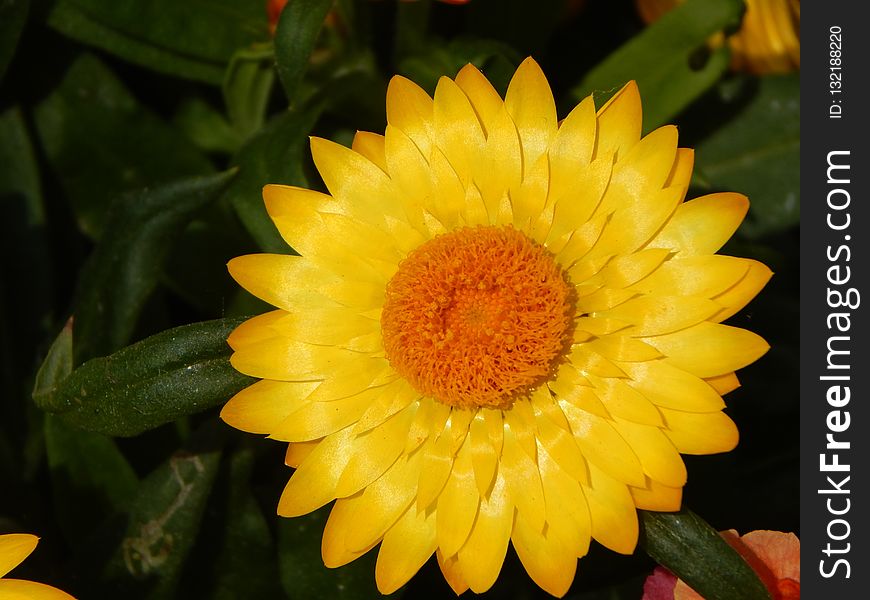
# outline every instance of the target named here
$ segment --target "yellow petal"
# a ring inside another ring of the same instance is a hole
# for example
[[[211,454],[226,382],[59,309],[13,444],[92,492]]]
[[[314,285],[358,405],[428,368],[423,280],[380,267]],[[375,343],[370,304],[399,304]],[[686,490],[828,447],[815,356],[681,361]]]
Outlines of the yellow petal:
[[[449,556],[455,555],[468,538],[477,513],[480,499],[476,486],[469,444],[465,444],[459,451],[447,481],[437,500],[436,517],[437,540],[440,551]]]
[[[726,308],[716,315],[716,321],[722,321],[732,316],[750,302],[766,284],[773,275],[772,271],[766,266],[756,261],[745,259],[750,267],[746,275],[734,286],[714,298],[715,301]]]
[[[617,161],[613,171],[611,185],[622,188],[627,193],[636,195],[652,193],[662,188],[672,170],[677,154],[677,142],[678,136],[676,126],[667,125],[657,129],[644,137]]]
[[[582,481],[588,483],[588,468],[582,454],[571,433],[554,424],[549,418],[539,416],[537,420],[537,438],[549,457],[553,459],[563,471],[576,481]]]
[[[670,252],[664,249],[647,249],[624,256],[616,257],[601,270],[600,274],[605,285],[612,288],[625,288],[641,280],[657,270],[669,256]],[[671,290],[665,293],[675,293]]]
[[[639,529],[635,505],[626,485],[611,477],[594,465],[590,465],[591,486],[582,486],[589,507],[593,538],[606,547],[621,554],[630,554],[634,551],[637,541]]]
[[[440,569],[446,580],[455,594],[459,595],[465,592],[469,588],[456,555],[447,558],[438,548],[436,555]]]
[[[383,386],[370,388],[349,397],[330,401],[316,401],[304,403],[299,409],[293,412],[273,428],[271,435],[273,439],[290,442],[311,441],[333,433],[357,422],[371,405],[380,402],[385,396],[392,401],[402,384],[394,382]]]
[[[621,368],[627,372],[630,377],[628,384],[639,391],[653,403],[658,406],[690,412],[711,412],[723,409],[724,404],[718,392],[705,381],[698,377],[663,361],[659,360],[640,363],[620,363]]]
[[[541,155],[532,165],[525,165],[525,174],[522,184],[518,187],[511,190],[510,199],[512,210],[514,227],[527,233],[533,224],[539,221],[545,208],[550,180],[549,173],[549,165],[546,155]]]
[[[769,346],[760,336],[746,330],[724,325],[702,322],[683,330],[663,335],[645,338],[642,340],[659,350],[670,364],[700,377],[710,377],[734,371],[755,361],[767,351]]]
[[[353,364],[360,369],[376,368],[377,362],[370,363],[370,358],[365,355],[340,348],[327,346],[320,346],[292,340],[282,337],[277,337],[242,347],[231,356],[231,362],[236,370],[254,377],[286,381],[308,381],[314,379],[324,379],[334,374],[336,365],[348,365]]]
[[[289,443],[285,456],[285,463],[286,465],[295,469],[308,457],[319,444],[322,440],[315,440],[307,442],[299,442]]]
[[[420,398],[420,394],[405,380],[400,378],[393,383],[385,387],[382,393],[372,400],[354,427],[354,433],[362,433],[382,424],[389,418]]]
[[[371,281],[359,281],[358,276],[346,281],[325,270],[312,260],[297,256],[270,254],[256,254],[237,257],[228,262],[228,269],[233,278],[249,292],[268,303],[288,311],[324,306],[332,299],[341,304],[367,309],[379,308],[383,303],[383,286]]]
[[[432,129],[433,125],[433,100],[416,84],[401,76],[394,76],[389,82],[386,99],[386,106],[387,122],[403,131],[417,146],[425,157],[429,155],[434,137]]]
[[[282,421],[305,404],[309,395],[318,386],[317,382],[288,382],[261,380],[239,392],[229,400],[220,413],[221,419],[233,427],[250,433],[268,434],[275,430]]]
[[[376,333],[377,344],[370,348],[370,352],[382,352],[382,346],[380,339],[380,324],[378,320],[358,314],[354,311],[343,307],[325,307],[320,309],[312,309],[300,312],[282,313],[281,318],[269,323],[269,329],[280,336],[297,341],[318,345],[348,347],[356,343],[355,350],[359,350],[358,340]],[[238,330],[231,336],[230,344],[235,348],[239,347],[234,338],[237,334]]]
[[[719,255],[688,256],[680,255],[671,258],[646,277],[631,286],[632,290],[643,293],[666,294],[712,298],[733,286],[745,276],[749,268],[750,260]]]
[[[486,497],[494,481],[500,453],[496,452],[492,445],[483,414],[478,412],[475,416],[470,425],[468,439],[470,446],[472,463],[478,491],[481,497]]]
[[[429,397],[423,397],[418,400],[418,408],[409,431],[404,453],[411,453],[428,441],[433,440],[443,429],[445,423],[449,416],[450,410],[448,406]]]
[[[583,557],[588,551],[591,534],[591,524],[588,506],[579,481],[562,470],[555,459],[544,450],[539,461],[544,492],[547,508],[547,530],[555,530],[565,542],[569,550],[577,557]]]
[[[590,380],[595,384],[595,392],[601,400],[610,415],[636,423],[655,426],[663,424],[660,414],[654,405],[642,394],[627,384],[624,380],[599,378],[591,375]]]
[[[597,125],[593,97],[589,96],[576,106],[560,124],[551,144],[549,151],[552,181],[551,186],[553,196],[559,198],[566,191],[575,186],[576,172],[591,162],[594,149]]]
[[[239,325],[229,336],[227,341],[231,348],[235,350],[248,346],[254,345],[264,341],[278,337],[281,334],[273,327],[285,317],[288,313],[282,310],[275,310],[251,318]]]
[[[669,188],[635,195],[624,192],[624,188],[609,187],[597,210],[609,214],[610,210],[604,210],[605,206],[612,203],[614,212],[591,253],[594,256],[607,256],[634,252],[650,241],[674,213],[682,200],[685,190],[681,188]]]
[[[334,504],[324,529],[321,545],[321,552],[324,565],[330,568],[336,568],[344,565],[360,557],[374,546],[360,550],[350,550],[345,543],[347,533],[358,518],[357,511],[361,494],[352,497],[339,499]]]
[[[644,473],[657,481],[672,487],[680,487],[685,484],[687,476],[685,465],[678,451],[664,433],[658,427],[635,423],[619,418],[615,418],[614,427],[633,449],[640,460]]]
[[[663,431],[681,453],[703,455],[730,451],[738,444],[739,436],[736,426],[730,418],[722,412],[702,413],[692,413],[661,408],[667,429]]]
[[[473,107],[467,96],[454,81],[446,77],[440,77],[434,96],[434,122],[438,145],[455,171],[463,182],[468,182],[471,177],[473,163],[478,160],[485,144],[485,136]]]
[[[286,517],[299,516],[316,510],[336,497],[335,490],[336,484],[351,455],[353,439],[349,429],[345,429],[324,439],[298,467],[286,486],[279,501],[278,514]]]
[[[357,131],[353,139],[351,148],[368,159],[386,172],[387,168],[385,156],[384,143],[384,136],[374,133],[363,131]]]
[[[48,585],[36,582],[13,579],[2,579],[0,582],[0,597],[3,600],[75,600],[74,597],[58,589]]]
[[[598,207],[610,180],[612,165],[611,157],[605,156],[597,159],[590,164],[573,171],[570,176],[570,183],[558,186],[558,181],[551,181],[551,196],[555,202],[553,221],[547,240],[549,244],[568,233],[575,232],[573,236],[579,238],[572,244],[571,259],[562,255],[564,244],[556,250],[558,259],[561,264],[568,266],[592,247],[597,240],[606,223],[606,214],[591,223],[587,223]]]
[[[634,485],[642,485],[644,480],[641,464],[631,448],[608,420],[566,404],[563,408],[572,428],[576,442],[587,462],[599,468],[617,480]]]
[[[683,329],[700,322],[718,313],[720,306],[714,301],[698,297],[647,295],[631,299],[610,309],[595,314],[599,316],[629,322],[634,324],[623,333],[637,337],[654,336],[668,333]]]
[[[356,509],[356,517],[346,528],[345,546],[352,551],[369,548],[382,539],[385,534],[407,510],[412,504],[416,491],[415,486],[420,470],[420,455],[416,454],[410,457],[403,456],[379,478],[363,490]]]
[[[524,170],[528,168],[547,152],[549,145],[557,130],[557,120],[555,102],[546,78],[536,61],[527,57],[520,65],[513,76],[507,90],[504,103],[508,113],[517,127],[522,147]]]
[[[474,179],[481,193],[492,225],[503,225],[513,221],[502,220],[500,208],[503,198],[506,198],[507,191],[519,185],[522,180],[522,150],[516,127],[506,109],[502,107],[493,119],[487,139],[484,154],[476,166]]]
[[[522,514],[524,519],[531,527],[542,530],[546,521],[546,514],[543,493],[538,465],[520,446],[514,431],[506,425],[504,431],[504,442],[499,472],[504,476],[511,499],[515,505],[518,513]]]
[[[649,242],[648,247],[666,248],[684,255],[693,255],[712,254],[719,250],[734,232],[742,221],[748,209],[748,199],[740,194],[723,192],[700,197],[681,204],[668,222],[656,236]]]
[[[379,427],[355,436],[352,442],[352,454],[337,483],[336,497],[345,497],[356,493],[382,475],[397,459],[403,450],[410,425],[413,419],[415,406],[411,405],[392,417]]]
[[[687,148],[678,148],[675,160],[668,178],[665,183],[665,187],[677,187],[685,189],[689,188],[694,162],[694,150]]]
[[[640,341],[624,335],[609,335],[587,342],[586,346],[589,350],[597,353],[612,361],[646,361],[653,360],[662,356],[656,349]],[[635,329],[631,329],[627,333],[633,333]],[[616,319],[606,319],[612,322]]]
[[[670,487],[648,478],[646,487],[641,488],[630,486],[628,487],[634,502],[639,509],[664,512],[671,512],[680,510],[682,495],[682,487]]]
[[[6,534],[0,536],[0,577],[4,576],[31,554],[38,544],[39,539],[37,536],[29,534]]]
[[[472,568],[464,570],[465,578],[470,588],[476,593],[483,593],[494,584],[500,572],[506,553],[513,525],[514,506],[510,500],[506,484],[502,476],[495,478],[491,493],[481,498],[477,516],[470,534],[457,556],[461,564],[473,564]]]
[[[576,574],[577,558],[561,537],[555,528],[548,529],[546,534],[526,520],[521,513],[516,513],[514,527],[511,539],[514,547],[524,567],[536,584],[549,593],[557,597],[565,596]]]
[[[453,467],[454,457],[451,447],[449,435],[430,436],[422,448],[422,463],[418,486],[417,510],[421,512],[428,509],[437,499],[444,487],[449,477]]]
[[[598,134],[596,151],[595,156],[615,154],[618,159],[627,152],[640,140],[642,121],[642,112],[640,96],[635,81],[630,81],[607,102],[598,112]]]
[[[727,374],[705,379],[705,380],[719,395],[724,395],[736,389],[741,385],[738,378],[735,373],[727,373]]]
[[[460,87],[469,99],[479,119],[485,133],[489,135],[493,121],[504,105],[502,100],[492,85],[480,71],[473,64],[468,64],[460,70],[455,79],[456,84]]]
[[[288,186],[267,185],[263,192],[266,209],[285,241],[303,256],[320,256],[326,258],[341,259],[348,251],[370,259],[397,262],[404,256],[399,249],[408,244],[407,240],[396,240],[381,218],[361,218],[329,196],[312,191]]]
[[[385,595],[393,593],[406,583],[422,567],[435,551],[437,545],[435,533],[435,513],[418,512],[412,505],[387,532],[379,549],[375,572],[376,583],[379,591]]]
[[[314,137],[311,141],[311,151],[316,166],[330,194],[340,202],[346,205],[349,214],[359,215],[364,220],[366,212],[373,217],[379,215],[388,215],[395,218],[402,218],[404,214],[391,181],[381,168],[357,152],[331,141]]]

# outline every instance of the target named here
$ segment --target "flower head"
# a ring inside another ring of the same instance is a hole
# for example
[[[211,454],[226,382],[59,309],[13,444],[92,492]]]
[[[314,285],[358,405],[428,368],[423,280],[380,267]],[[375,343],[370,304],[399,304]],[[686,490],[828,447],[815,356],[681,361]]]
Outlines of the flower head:
[[[731,65],[733,69],[757,74],[784,73],[800,69],[800,41],[799,37],[800,15],[800,0],[746,0],[746,9],[740,29],[736,34],[727,39],[731,52]],[[636,0],[638,11],[643,19],[649,24],[685,0]],[[713,41],[721,46],[721,35]]]
[[[486,591],[496,580],[510,542],[533,579],[550,594],[564,595],[592,538],[617,552],[632,553],[639,533],[636,509],[677,510],[687,473],[679,453],[702,454],[731,450],[738,440],[735,425],[724,413],[721,395],[739,386],[734,371],[754,361],[768,349],[764,341],[748,331],[720,324],[754,297],[771,275],[758,261],[715,255],[740,223],[749,205],[743,195],[722,192],[683,203],[692,169],[693,151],[678,148],[676,127],[663,127],[641,138],[641,103],[636,85],[630,82],[597,112],[590,96],[559,123],[549,85],[536,62],[529,58],[517,69],[503,101],[479,70],[470,65],[439,82],[433,98],[407,79],[395,76],[388,87],[386,135],[358,132],[350,149],[317,137],[311,143],[314,160],[330,194],[272,184],[263,189],[267,210],[285,239],[301,256],[259,254],[234,258],[228,269],[240,284],[278,309],[245,322],[229,337],[234,367],[261,380],[230,399],[221,416],[234,427],[289,442],[286,463],[296,469],[279,501],[279,515],[302,515],[335,500],[321,549],[327,566],[342,566],[378,545],[377,584],[387,594],[404,584],[434,554],[454,591]]]
[[[7,600],[74,600],[69,594],[50,586],[43,584],[29,581],[3,578],[7,574],[29,556],[37,546],[39,538],[29,534],[8,534],[0,536],[0,598]]]

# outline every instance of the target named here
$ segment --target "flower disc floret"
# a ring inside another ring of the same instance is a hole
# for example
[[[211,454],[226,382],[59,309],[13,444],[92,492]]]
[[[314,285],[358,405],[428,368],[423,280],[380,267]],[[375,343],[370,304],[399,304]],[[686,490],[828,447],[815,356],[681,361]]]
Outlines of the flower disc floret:
[[[388,284],[381,322],[385,350],[392,366],[420,392],[451,406],[463,408],[481,407],[509,408],[518,395],[526,393],[553,373],[554,367],[569,345],[572,313],[571,289],[562,270],[545,249],[512,227],[487,227],[463,228],[436,237],[410,253]]]

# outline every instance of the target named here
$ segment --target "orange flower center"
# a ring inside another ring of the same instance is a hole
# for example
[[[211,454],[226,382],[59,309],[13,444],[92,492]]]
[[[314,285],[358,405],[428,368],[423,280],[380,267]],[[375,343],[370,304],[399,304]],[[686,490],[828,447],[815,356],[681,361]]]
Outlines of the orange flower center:
[[[558,359],[564,356],[570,344],[574,310],[572,290],[563,271],[545,249],[512,227],[481,227],[460,229],[438,236],[414,250],[399,265],[399,269],[387,285],[381,323],[385,352],[392,366],[421,393],[458,408],[509,408],[515,400],[552,376]]]

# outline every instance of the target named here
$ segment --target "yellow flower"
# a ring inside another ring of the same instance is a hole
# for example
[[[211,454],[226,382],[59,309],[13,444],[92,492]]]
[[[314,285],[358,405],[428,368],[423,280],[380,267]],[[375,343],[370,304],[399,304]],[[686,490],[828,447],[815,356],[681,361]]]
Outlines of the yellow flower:
[[[799,69],[800,65],[800,4],[799,0],[746,0],[746,10],[740,30],[728,39],[732,55],[732,69],[758,74],[785,73]],[[648,23],[655,21],[665,13],[684,0],[636,0],[638,10],[642,18]]]
[[[552,94],[538,63],[528,58],[515,73],[503,101],[478,69],[468,64],[454,79],[441,78],[433,99],[409,80],[395,76],[388,87],[386,135],[358,132],[350,149],[317,137],[310,141],[314,160],[330,194],[272,184],[263,189],[267,210],[285,239],[301,256],[257,254],[232,259],[228,270],[243,287],[279,309],[248,320],[231,334],[232,364],[241,372],[263,379],[231,398],[221,417],[237,428],[290,443],[285,462],[296,469],[278,504],[279,515],[301,516],[337,498],[324,532],[322,554],[327,567],[341,566],[380,544],[375,577],[380,590],[388,594],[404,584],[434,554],[455,592],[488,590],[498,575],[510,541],[533,580],[553,595],[564,595],[592,538],[620,553],[632,553],[638,536],[637,509],[677,510],[687,473],[679,453],[702,454],[731,450],[737,442],[737,428],[723,412],[721,395],[739,386],[734,371],[756,360],[768,347],[758,335],[719,323],[743,307],[766,283],[771,271],[753,260],[714,255],[743,219],[749,203],[743,195],[722,192],[683,203],[693,164],[693,151],[678,148],[676,127],[662,127],[641,139],[641,103],[636,85],[630,82],[597,113],[590,96],[559,123]]]
[[[39,538],[29,534],[7,534],[0,536],[0,600],[75,600],[72,596],[51,586],[34,582],[15,579],[4,579],[6,574],[21,563],[24,559],[32,553],[36,546]]]

